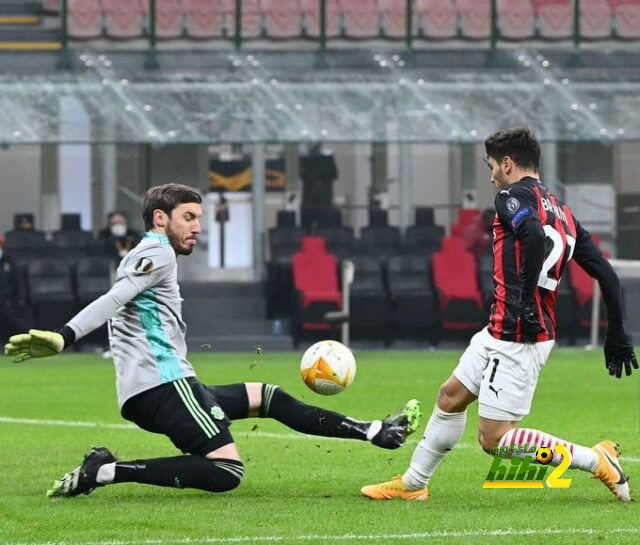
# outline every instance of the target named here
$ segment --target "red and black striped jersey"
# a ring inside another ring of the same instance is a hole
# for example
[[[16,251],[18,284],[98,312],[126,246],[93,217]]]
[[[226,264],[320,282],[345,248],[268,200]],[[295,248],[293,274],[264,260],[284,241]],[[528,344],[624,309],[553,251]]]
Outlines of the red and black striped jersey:
[[[540,221],[545,235],[545,255],[535,292],[535,301],[538,308],[539,318],[546,331],[538,335],[536,342],[554,339],[556,335],[556,321],[554,308],[559,284],[566,265],[572,257],[577,238],[589,237],[588,233],[579,227],[567,205],[561,202],[535,178],[527,177],[498,192],[495,200],[496,214],[493,225],[494,287],[494,297],[488,330],[497,339],[516,342],[523,342],[520,322],[518,318],[521,293],[522,248],[518,235],[521,228],[527,221]]]

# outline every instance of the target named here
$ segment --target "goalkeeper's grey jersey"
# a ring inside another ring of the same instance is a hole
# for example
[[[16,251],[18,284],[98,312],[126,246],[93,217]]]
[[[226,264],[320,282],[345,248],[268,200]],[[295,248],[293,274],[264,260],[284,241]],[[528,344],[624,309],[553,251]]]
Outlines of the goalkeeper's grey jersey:
[[[181,299],[177,278],[177,262],[176,255],[166,236],[147,232],[141,242],[123,258],[117,270],[115,289],[119,283],[133,283],[138,294],[119,308],[110,321],[110,340],[112,355],[115,364],[119,407],[135,395],[164,383],[196,375],[186,358],[187,350],[185,341],[186,327],[181,314]]]

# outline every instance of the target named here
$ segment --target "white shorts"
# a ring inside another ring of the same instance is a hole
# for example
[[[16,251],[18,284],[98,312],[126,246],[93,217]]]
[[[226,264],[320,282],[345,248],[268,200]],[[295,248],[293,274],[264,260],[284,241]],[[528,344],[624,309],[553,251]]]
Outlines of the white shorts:
[[[533,344],[518,343],[495,339],[485,328],[474,335],[454,371],[454,375],[470,392],[478,397],[478,416],[494,420],[505,421],[519,421],[529,413],[539,374],[546,362],[554,344],[554,339]]]

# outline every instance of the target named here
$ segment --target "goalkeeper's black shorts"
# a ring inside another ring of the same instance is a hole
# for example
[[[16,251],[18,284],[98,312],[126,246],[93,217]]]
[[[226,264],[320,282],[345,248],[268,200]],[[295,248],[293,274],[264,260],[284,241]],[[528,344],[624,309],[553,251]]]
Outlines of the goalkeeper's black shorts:
[[[126,401],[122,409],[122,416],[146,431],[166,435],[178,449],[185,453],[205,455],[233,441],[229,428],[231,419],[246,417],[248,408],[246,389],[243,383],[225,386],[207,386],[192,377],[160,385],[135,396]]]

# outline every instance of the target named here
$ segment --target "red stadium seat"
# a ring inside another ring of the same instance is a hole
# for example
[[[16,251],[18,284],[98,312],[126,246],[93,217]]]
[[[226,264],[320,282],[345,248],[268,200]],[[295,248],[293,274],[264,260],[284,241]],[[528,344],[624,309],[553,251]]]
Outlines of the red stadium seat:
[[[570,38],[573,34],[573,25],[574,9],[572,0],[531,0],[537,17],[539,36],[548,39],[565,39]]]
[[[479,209],[460,209],[458,219],[456,224],[452,225],[451,230],[451,234],[455,236],[461,236],[468,225],[474,222],[480,221],[482,213]]]
[[[339,5],[343,20],[346,35],[351,38],[372,38],[377,37],[380,33],[380,13],[377,0],[340,0]]]
[[[144,8],[140,0],[102,0],[105,19],[105,27],[107,36],[119,39],[130,39],[142,37],[143,31]]]
[[[581,12],[580,17],[580,29],[581,37],[587,39],[598,39],[610,37],[612,32],[612,10],[608,0],[581,0],[580,3]]]
[[[301,251],[293,255],[292,260],[293,281],[296,292],[296,302],[293,309],[292,326],[292,332],[295,345],[301,333],[305,331],[326,331],[336,327],[323,320],[326,312],[340,310],[342,303],[342,296],[339,290],[337,261],[333,255],[326,252],[324,239],[320,237],[304,237],[301,242]]]
[[[630,39],[635,39],[640,38],[640,0],[609,0],[613,11],[613,23],[616,34],[619,38]]]
[[[156,36],[159,38],[166,38],[168,39],[180,37],[183,33],[183,7],[180,0],[156,0]],[[150,0],[144,0],[143,4],[145,15],[149,18],[149,6]]]
[[[383,35],[388,38],[401,39],[406,36],[406,3],[395,0],[379,0],[379,7],[382,20],[382,27]],[[417,27],[416,23],[415,12],[414,15],[413,28],[412,32],[415,36]]]
[[[416,2],[414,10],[419,20],[423,35],[428,38],[433,39],[446,39],[456,37],[458,32],[456,10],[452,0],[416,0]]]
[[[488,39],[491,35],[491,0],[457,0],[456,4],[459,13],[461,33],[464,38],[473,39]]]
[[[274,38],[293,38],[301,35],[302,27],[302,13],[299,0],[262,0],[262,7],[264,14],[265,29],[267,36]]]
[[[529,0],[498,0],[498,23],[501,37],[507,39],[519,40],[533,37],[535,25],[534,11]]]
[[[243,38],[256,38],[261,36],[263,31],[262,22],[263,12],[260,0],[242,0],[242,16],[241,25]],[[235,2],[224,1],[225,7],[228,33],[233,35],[235,31]]]
[[[463,330],[476,329],[480,327],[484,316],[482,308],[482,296],[478,285],[476,260],[473,255],[464,249],[464,242],[458,237],[445,237],[442,241],[442,250],[432,255],[432,269],[434,286],[438,292],[438,304],[443,328],[451,330]]]
[[[307,36],[314,37],[319,37],[320,33],[320,8],[318,0],[300,0],[302,11],[304,16],[305,26],[305,32]],[[335,37],[339,36],[341,31],[340,24],[340,13],[339,0],[326,0],[326,33],[327,37]]]
[[[181,0],[185,14],[187,35],[192,38],[204,39],[220,37],[224,35],[226,14],[234,10],[235,2],[232,0]],[[233,34],[233,28],[231,28],[228,33]]]
[[[99,0],[69,0],[68,9],[68,32],[70,37],[82,39],[96,38],[102,35],[102,7]]]

